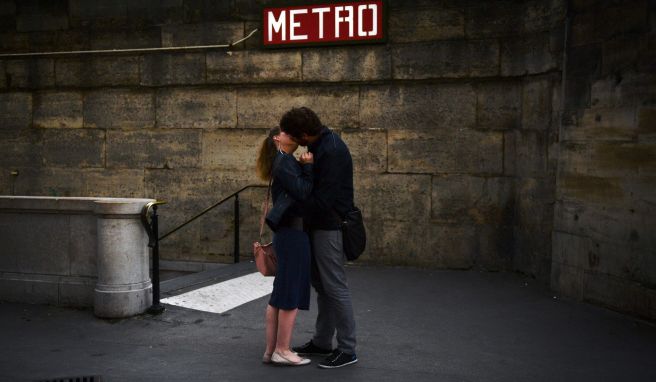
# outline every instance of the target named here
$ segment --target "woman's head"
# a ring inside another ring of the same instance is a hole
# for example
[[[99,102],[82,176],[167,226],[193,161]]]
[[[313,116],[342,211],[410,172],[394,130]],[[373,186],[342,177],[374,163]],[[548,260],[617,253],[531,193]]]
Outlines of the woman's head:
[[[279,127],[274,127],[269,130],[269,134],[262,142],[256,164],[256,170],[259,177],[263,180],[270,180],[273,162],[277,151],[282,151],[286,153],[291,154],[298,148],[298,144],[294,142],[289,135],[281,131]]]

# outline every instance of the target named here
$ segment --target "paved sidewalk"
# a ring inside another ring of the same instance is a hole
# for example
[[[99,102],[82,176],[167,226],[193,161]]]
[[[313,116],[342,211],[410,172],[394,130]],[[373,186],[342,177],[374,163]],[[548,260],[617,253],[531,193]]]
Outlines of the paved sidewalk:
[[[0,303],[0,381],[25,381],[68,376],[101,375],[104,381],[249,381],[253,380],[362,381],[656,381],[656,326],[594,306],[554,298],[549,291],[513,274],[423,270],[403,268],[349,267],[348,274],[353,293],[358,331],[359,363],[342,369],[325,370],[315,367],[319,357],[306,367],[276,367],[259,363],[264,347],[263,315],[267,297],[256,300],[223,314],[213,314],[170,306],[162,316],[142,316],[121,320],[103,320],[95,318],[91,311],[8,303]],[[316,310],[300,313],[294,340],[295,345],[304,342],[310,337]]]

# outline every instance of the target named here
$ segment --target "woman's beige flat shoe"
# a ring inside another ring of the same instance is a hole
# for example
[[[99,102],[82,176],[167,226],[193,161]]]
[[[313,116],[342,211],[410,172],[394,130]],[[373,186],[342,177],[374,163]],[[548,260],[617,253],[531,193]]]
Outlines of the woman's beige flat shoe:
[[[282,355],[277,352],[274,352],[271,357],[271,362],[278,365],[296,366],[300,366],[310,364],[311,360],[307,358],[303,358],[298,362],[294,362],[286,358]]]

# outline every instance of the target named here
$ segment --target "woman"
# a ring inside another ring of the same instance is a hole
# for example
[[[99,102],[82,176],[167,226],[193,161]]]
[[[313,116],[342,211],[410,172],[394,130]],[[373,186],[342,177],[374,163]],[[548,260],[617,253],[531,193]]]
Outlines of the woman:
[[[313,158],[311,153],[302,153],[299,164],[292,154],[299,147],[289,136],[276,127],[270,130],[268,137],[263,141],[257,161],[257,170],[259,177],[272,182],[271,187],[273,206],[266,217],[266,222],[274,232],[273,245],[277,259],[277,272],[274,280],[273,291],[266,312],[266,348],[263,358],[263,363],[269,363],[298,366],[310,364],[310,359],[300,357],[290,349],[291,336],[298,309],[308,310],[310,298],[310,248],[309,239],[303,228],[299,202],[307,198],[312,191],[312,168]]]

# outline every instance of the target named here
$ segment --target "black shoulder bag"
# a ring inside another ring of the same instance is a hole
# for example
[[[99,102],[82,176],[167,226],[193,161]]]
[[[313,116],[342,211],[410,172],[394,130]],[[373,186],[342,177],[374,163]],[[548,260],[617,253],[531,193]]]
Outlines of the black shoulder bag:
[[[339,218],[340,226],[343,236],[343,248],[348,261],[355,261],[364,251],[366,246],[366,232],[363,221],[362,213],[360,209],[354,206],[342,219],[335,211],[335,215]]]

